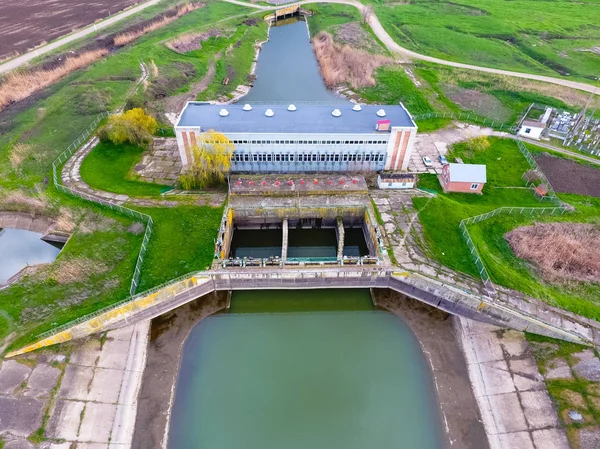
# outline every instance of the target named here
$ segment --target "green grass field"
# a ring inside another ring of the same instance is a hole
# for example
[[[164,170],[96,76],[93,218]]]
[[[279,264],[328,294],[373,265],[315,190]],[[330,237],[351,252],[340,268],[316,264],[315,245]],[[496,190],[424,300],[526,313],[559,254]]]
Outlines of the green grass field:
[[[266,26],[259,21],[257,27],[244,24],[248,8],[220,2],[210,2],[205,7],[145,36],[85,69],[74,73],[29,100],[11,107],[0,114],[0,188],[33,193],[37,188],[46,189],[50,205],[47,213],[54,213],[61,208],[73,215],[76,226],[73,235],[55,262],[36,275],[27,277],[0,292],[0,340],[11,334],[12,348],[33,340],[39,333],[127,297],[143,235],[130,219],[98,206],[56,192],[48,182],[52,161],[92,122],[99,112],[122,106],[140,74],[139,61],[157,65],[158,76],[153,75],[147,90],[156,89],[155,81],[171,95],[183,92],[203,77],[214,52],[222,52],[226,70],[234,67],[238,74],[232,80],[234,86],[244,80],[254,54],[252,46],[256,38],[265,35]],[[153,216],[155,228],[142,269],[141,285],[138,290],[149,288],[190,271],[205,269],[212,261],[216,234],[223,209],[182,205],[169,209],[150,208],[143,211]],[[130,176],[130,169],[140,155],[140,149],[129,147],[123,151],[101,144],[83,164],[82,174],[94,187],[135,196],[157,196],[163,186],[140,182]],[[225,31],[225,36],[206,43],[205,53],[181,55],[167,48],[164,42],[185,32],[209,29],[216,26]],[[10,155],[15,143],[26,144],[25,157],[17,167],[11,165]],[[221,80],[216,77],[209,87],[216,95],[222,87]],[[231,15],[240,17],[219,22]]]
[[[6,188],[31,188],[42,180],[49,173],[52,161],[91,123],[99,112],[113,110],[124,103],[127,95],[141,74],[139,61],[154,62],[158,69],[158,84],[170,95],[185,91],[192,83],[201,79],[206,72],[212,53],[207,51],[200,56],[191,54],[182,55],[171,50],[164,45],[167,40],[186,32],[207,29],[215,23],[231,15],[242,15],[248,12],[248,8],[221,2],[212,2],[172,23],[138,39],[135,43],[121,49],[86,69],[74,73],[40,93],[37,101],[27,101],[2,112],[0,116],[0,186]],[[231,38],[216,45],[215,49],[222,49],[238,41],[233,40],[248,28],[252,28],[251,33],[264,34],[265,28],[240,25],[242,19],[238,18],[217,25],[234,31]],[[31,145],[30,154],[18,168],[12,168],[9,158],[12,146],[18,142]],[[244,67],[237,71],[241,75],[231,82],[241,81]],[[215,84],[221,85],[222,79],[215,78]],[[220,87],[208,86],[216,93]],[[231,58],[236,57],[237,51],[231,51]]]
[[[415,65],[415,71],[418,76],[427,82],[433,92],[433,96],[451,112],[470,112],[500,122],[511,124],[516,124],[518,120],[531,104],[536,103],[573,111],[581,108],[587,99],[587,95],[559,87],[555,87],[529,81],[523,82],[506,77],[499,77],[420,62]],[[539,91],[548,92],[544,94],[536,91],[536,87]]]
[[[488,181],[481,196],[469,194],[443,193],[435,175],[420,175],[419,186],[440,192],[436,199],[414,198],[413,202],[419,214],[428,255],[453,269],[478,277],[478,272],[458,226],[462,219],[485,213],[500,207],[540,207],[548,204],[540,204],[529,190],[525,189],[521,176],[530,167],[512,140],[490,139],[490,149],[473,154],[462,144],[456,144],[447,158],[461,157],[465,163],[486,163]],[[525,293],[554,305],[594,319],[600,319],[600,284],[573,283],[562,285],[550,285],[541,280],[529,264],[514,255],[503,235],[517,227],[539,222],[563,221],[574,222],[600,223],[600,199],[571,195],[560,195],[562,199],[575,207],[575,212],[552,216],[528,216],[512,215],[494,217],[468,227],[471,237],[493,282]]]
[[[508,2],[496,0],[463,0],[456,2],[425,0],[416,0],[409,3],[389,3],[382,0],[375,0],[375,11],[386,31],[401,45],[418,52],[443,59],[485,66],[539,74],[566,76],[590,82],[598,78],[597,57],[591,50],[597,44],[600,33],[598,29],[588,25],[600,22],[600,2],[575,3],[565,0],[554,1],[544,0],[519,0]]]
[[[206,269],[210,267],[213,259],[215,247],[215,241],[223,212],[222,208],[191,206],[180,206],[172,208],[136,208],[141,212],[151,215],[154,222],[153,235],[148,248],[147,257],[143,264],[139,290],[142,291],[187,273]]]
[[[170,186],[150,183],[137,180],[131,173],[133,166],[141,160],[144,149],[130,144],[120,145],[115,145],[111,143],[100,142],[82,162],[80,172],[82,179],[93,188],[105,191],[133,196],[158,196],[164,191],[170,189]]]

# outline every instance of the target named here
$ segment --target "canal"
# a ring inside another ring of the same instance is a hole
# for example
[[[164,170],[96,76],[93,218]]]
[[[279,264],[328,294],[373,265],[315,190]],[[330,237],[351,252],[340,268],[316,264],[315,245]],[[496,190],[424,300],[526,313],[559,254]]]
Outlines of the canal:
[[[5,228],[0,230],[0,285],[4,284],[13,276],[28,265],[32,265],[54,261],[60,252],[60,248],[41,240],[42,234],[37,233],[26,230]]]
[[[369,290],[329,290],[242,291],[232,293],[230,312],[204,318],[193,327],[183,347],[168,433],[168,448],[243,449],[438,449],[446,446],[441,429],[440,412],[430,371],[418,341],[404,322],[394,315],[374,309]],[[340,101],[323,83],[308,37],[306,22],[292,19],[270,29],[270,41],[264,45],[259,57],[254,86],[242,102]],[[301,229],[290,227],[288,238],[288,257],[336,257],[336,234],[334,229]],[[231,253],[233,257],[274,257],[281,254],[282,230],[273,228],[260,230],[238,230],[234,232]],[[362,229],[346,229],[345,255],[356,256],[368,254]]]
[[[256,79],[250,92],[239,101],[241,102],[296,102],[305,101],[346,102],[327,89],[320,75],[318,63],[314,55],[309,39],[307,25],[304,20],[293,18],[280,21],[270,28],[269,41],[264,44],[259,55],[256,71]]]
[[[373,309],[368,290],[305,290],[301,291],[274,291],[234,292],[231,303],[231,313],[208,317],[194,327],[184,345],[169,435],[169,448],[246,449],[384,449],[391,448],[414,449],[435,449],[443,447],[435,395],[428,367],[418,342],[407,326],[394,315]]]

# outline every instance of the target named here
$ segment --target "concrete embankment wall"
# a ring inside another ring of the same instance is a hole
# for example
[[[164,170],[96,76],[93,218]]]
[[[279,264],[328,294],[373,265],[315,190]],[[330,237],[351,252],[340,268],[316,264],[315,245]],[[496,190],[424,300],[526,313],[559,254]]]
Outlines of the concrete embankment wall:
[[[443,284],[418,276],[407,276],[403,278],[392,276],[389,282],[389,288],[454,315],[517,330],[530,332],[558,339],[582,343],[588,343],[586,337],[573,332],[566,331],[558,327],[532,316],[527,315],[520,311],[507,307],[503,304],[483,301],[482,298]]]
[[[18,212],[0,212],[0,229],[5,228],[22,229],[42,234],[46,234],[51,231],[54,226],[54,221],[50,218],[42,216],[33,216],[30,214]]]
[[[94,333],[118,328],[136,322],[151,319],[215,290],[354,288],[388,288],[452,314],[521,331],[526,331],[564,340],[587,344],[592,340],[588,335],[551,324],[552,317],[545,316],[543,320],[508,307],[416,274],[373,269],[358,269],[353,271],[330,269],[324,269],[319,271],[307,270],[244,271],[240,272],[208,272],[190,276],[163,288],[123,303],[72,326],[42,338],[37,342],[6,355],[10,357],[73,339],[85,337]]]

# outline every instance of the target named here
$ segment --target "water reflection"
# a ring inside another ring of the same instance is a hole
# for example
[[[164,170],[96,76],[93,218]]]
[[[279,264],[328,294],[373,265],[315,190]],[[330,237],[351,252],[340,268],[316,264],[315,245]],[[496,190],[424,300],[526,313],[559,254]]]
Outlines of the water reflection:
[[[240,102],[314,101],[343,102],[347,101],[337,97],[326,88],[319,71],[319,67],[310,43],[305,20],[294,18],[279,22],[277,26],[271,27],[269,41],[264,44],[260,52],[256,72],[256,80],[252,89]]]
[[[33,265],[41,263],[46,263],[54,261],[59,253],[61,249],[41,240],[42,234],[20,229],[7,229],[0,230],[0,284],[5,284],[8,280],[22,269],[28,265]]]

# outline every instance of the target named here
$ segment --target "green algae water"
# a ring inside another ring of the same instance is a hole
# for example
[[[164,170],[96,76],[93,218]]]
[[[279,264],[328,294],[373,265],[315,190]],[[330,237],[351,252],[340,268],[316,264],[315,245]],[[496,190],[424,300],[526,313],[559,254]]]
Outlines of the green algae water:
[[[372,309],[368,290],[239,291],[233,294],[231,313],[212,316],[202,321],[192,330],[184,347],[170,425],[168,447],[172,449],[193,448],[212,449],[435,449],[443,447],[439,414],[430,373],[419,345],[406,325],[392,314]]]

